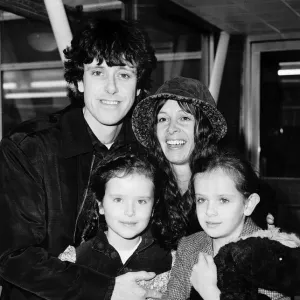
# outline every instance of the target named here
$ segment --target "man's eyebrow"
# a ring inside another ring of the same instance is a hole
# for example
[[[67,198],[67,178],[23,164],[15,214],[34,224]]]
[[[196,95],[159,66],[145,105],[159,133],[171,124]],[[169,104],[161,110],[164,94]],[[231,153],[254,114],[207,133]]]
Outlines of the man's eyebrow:
[[[86,65],[86,69],[88,70],[95,69],[101,69],[104,67],[100,65]]]
[[[124,66],[119,66],[120,69],[128,70],[133,72],[137,72],[137,68],[133,66],[130,66],[126,65]]]

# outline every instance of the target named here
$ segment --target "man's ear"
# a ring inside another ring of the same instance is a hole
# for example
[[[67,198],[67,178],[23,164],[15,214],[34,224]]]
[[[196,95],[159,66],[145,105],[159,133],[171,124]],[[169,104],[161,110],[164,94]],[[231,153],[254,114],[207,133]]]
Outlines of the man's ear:
[[[83,81],[78,81],[77,86],[78,84],[78,89],[82,94],[84,91],[84,86]]]
[[[246,201],[245,207],[244,210],[244,215],[246,216],[250,216],[253,212],[255,208],[260,201],[260,196],[256,193],[254,193],[250,195]]]
[[[140,89],[137,89],[136,96],[139,96],[141,91]]]

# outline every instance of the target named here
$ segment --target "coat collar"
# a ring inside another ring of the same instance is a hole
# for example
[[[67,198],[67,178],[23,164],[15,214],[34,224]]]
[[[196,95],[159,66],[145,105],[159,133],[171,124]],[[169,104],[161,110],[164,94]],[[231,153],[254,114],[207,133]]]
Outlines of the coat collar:
[[[105,253],[109,253],[113,248],[109,243],[106,236],[105,232],[101,229],[99,229],[97,233],[97,234],[93,240],[92,247],[94,250]],[[142,251],[147,248],[154,243],[154,239],[149,229],[146,232],[142,234],[142,240],[138,247],[136,251],[138,252]]]
[[[206,253],[210,255],[213,255],[213,247],[212,238],[210,237],[205,233],[204,233],[201,239],[200,241],[199,239],[199,247],[195,250]],[[259,230],[261,228],[259,227],[258,227],[250,217],[247,217],[243,226],[242,232],[241,233],[239,237],[241,237],[246,236],[255,232]]]
[[[69,105],[64,111],[61,118],[62,142],[62,153],[65,158],[69,158],[83,153],[92,152],[93,148],[92,144],[91,139],[87,130],[87,126],[85,120],[83,116],[82,108],[75,108]]]
[[[239,236],[241,237],[246,236],[255,232],[261,229],[261,228],[257,226],[251,218],[252,217],[247,217],[244,224],[241,235]]]
[[[69,158],[81,154],[91,152],[93,151],[93,145],[91,137],[88,131],[87,125],[83,115],[82,108],[74,107],[70,105],[60,113],[62,113],[60,125],[62,132],[62,153],[65,158]],[[132,130],[130,118],[129,117],[124,120],[122,128],[115,142],[114,147],[121,144],[130,143],[132,146],[135,145],[140,148],[140,146],[137,141],[134,135]]]

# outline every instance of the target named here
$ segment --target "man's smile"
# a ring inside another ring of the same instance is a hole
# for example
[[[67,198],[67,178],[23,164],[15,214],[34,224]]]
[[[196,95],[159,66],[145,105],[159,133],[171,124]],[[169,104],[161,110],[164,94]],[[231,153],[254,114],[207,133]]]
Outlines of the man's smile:
[[[117,105],[121,102],[120,101],[112,100],[100,99],[100,101],[102,104],[109,105]]]

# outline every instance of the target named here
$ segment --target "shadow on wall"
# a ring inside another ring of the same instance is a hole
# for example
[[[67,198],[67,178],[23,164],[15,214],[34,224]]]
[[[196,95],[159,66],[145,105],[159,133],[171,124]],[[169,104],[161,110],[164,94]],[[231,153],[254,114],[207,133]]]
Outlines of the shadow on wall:
[[[266,220],[267,216],[269,213],[273,215],[275,219],[275,224],[278,225],[277,223],[278,219],[278,203],[276,199],[276,194],[274,190],[268,183],[261,179],[260,186],[260,201],[251,216],[251,217],[258,226],[264,229],[267,229],[267,224]]]
[[[272,190],[271,199],[266,202],[271,203],[274,201],[277,207],[277,210],[275,214],[275,222],[276,226],[281,227],[285,231],[290,232],[294,232],[300,236],[300,179],[296,178],[264,178],[264,180],[269,186],[270,190]]]
[[[228,129],[227,135],[224,142],[231,146],[236,147],[243,153],[243,145],[239,145],[244,142],[243,138],[240,134],[240,105],[242,90],[241,80],[242,76],[243,62],[243,57],[245,37],[237,35],[235,36],[231,36],[229,44],[228,49],[220,90],[218,102],[218,108],[222,113],[227,121]]]

